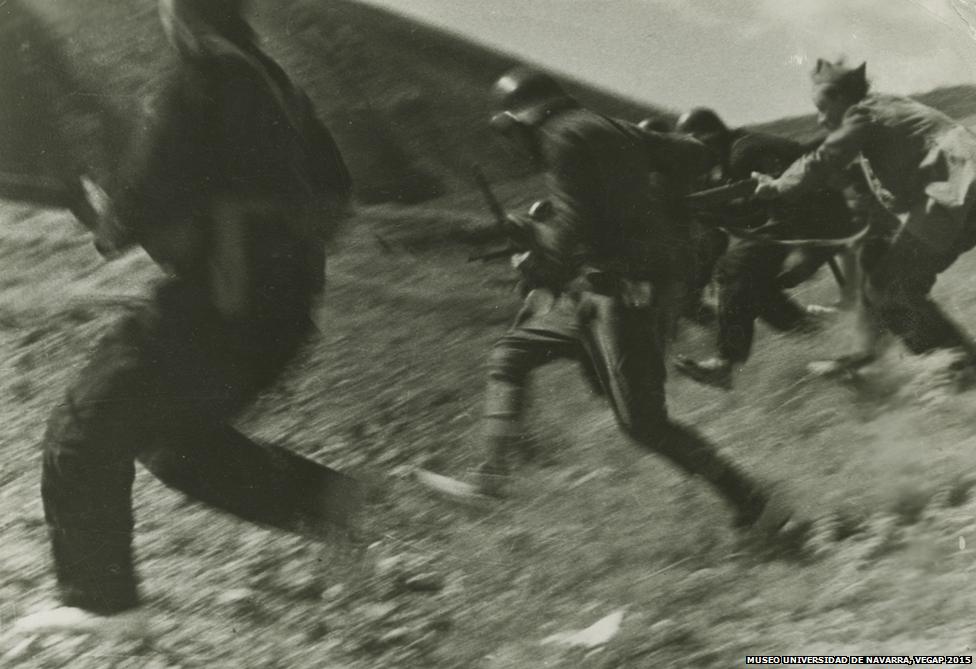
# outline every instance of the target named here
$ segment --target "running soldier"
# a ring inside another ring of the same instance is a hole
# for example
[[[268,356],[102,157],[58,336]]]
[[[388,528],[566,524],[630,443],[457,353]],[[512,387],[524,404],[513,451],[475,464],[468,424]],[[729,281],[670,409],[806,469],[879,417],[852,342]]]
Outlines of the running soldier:
[[[532,371],[550,361],[565,358],[581,360],[591,368],[614,411],[621,429],[644,448],[662,455],[686,473],[704,478],[735,509],[735,526],[745,528],[774,518],[769,496],[756,481],[718,453],[715,448],[693,430],[670,421],[665,403],[664,320],[658,297],[674,283],[686,244],[687,227],[680,199],[691,180],[707,168],[710,159],[704,146],[693,139],[641,130],[633,125],[586,110],[547,74],[517,67],[500,78],[493,89],[502,109],[492,120],[493,126],[523,146],[544,169],[555,211],[551,219],[517,232],[517,236],[533,239],[532,287],[512,328],[495,346],[490,356],[484,426],[488,456],[480,470],[479,487],[484,494],[500,495],[509,474],[508,456],[519,444],[526,383]],[[654,170],[663,173],[671,183],[669,203],[657,203],[647,175]],[[653,217],[649,212],[668,210],[671,218]]]
[[[704,300],[705,291],[711,282],[716,263],[727,250],[729,242],[728,236],[719,226],[718,222],[704,212],[698,212],[688,219],[689,231],[686,281],[680,285],[680,315],[700,325],[708,325],[714,322],[716,317],[714,308]],[[677,131],[690,134],[687,129],[682,129],[664,117],[653,117],[641,121],[638,125],[639,129],[665,133]],[[721,169],[716,163],[710,170],[696,179],[693,187],[697,190],[705,189],[719,185]],[[659,187],[656,174],[652,173],[652,185]],[[687,114],[677,121],[687,118]]]
[[[315,117],[310,101],[258,47],[243,14],[243,0],[160,0],[160,12],[165,33],[179,52],[180,65],[151,128],[120,172],[123,181],[115,204],[120,226],[100,241],[116,250],[139,244],[173,275],[159,286],[147,311],[126,317],[100,341],[86,368],[51,416],[43,444],[42,493],[62,607],[25,617],[17,627],[26,632],[70,631],[139,634],[145,632],[132,551],[133,518],[131,497],[135,459],[172,488],[246,520],[322,538],[330,527],[347,529],[360,498],[357,484],[342,474],[276,446],[256,444],[227,423],[274,379],[314,330],[308,313],[324,286],[324,243],[347,211],[350,181],[343,161],[327,130]]]
[[[854,231],[851,216],[843,196],[838,192],[822,189],[811,193],[795,204],[772,205],[747,198],[727,204],[718,213],[716,223],[732,232],[735,242],[716,264],[715,278],[718,288],[718,356],[699,362],[680,355],[677,359],[677,369],[697,381],[727,390],[731,389],[734,368],[749,359],[754,337],[755,322],[758,317],[779,331],[810,331],[817,327],[815,316],[823,311],[799,305],[785,291],[809,277],[836,252],[836,248],[803,248],[801,261],[787,271],[787,262],[795,248],[785,243],[791,240],[850,236]],[[697,108],[679,118],[678,129],[695,137],[711,148],[719,159],[719,171],[715,185],[748,179],[753,172],[778,174],[803,153],[803,147],[795,141],[742,129],[731,130],[711,109]]]
[[[831,132],[817,149],[805,154],[777,178],[762,174],[755,194],[760,198],[793,202],[837,179],[851,162],[858,160],[877,198],[893,212],[907,217],[888,245],[865,269],[864,300],[877,325],[897,335],[911,352],[920,354],[938,349],[962,349],[964,367],[974,363],[974,349],[971,338],[932,301],[930,294],[938,275],[950,267],[960,255],[976,246],[976,136],[941,112],[906,97],[869,92],[865,63],[854,69],[819,59],[812,76],[813,96],[820,124]],[[843,361],[853,367],[871,362],[877,355],[871,346]]]

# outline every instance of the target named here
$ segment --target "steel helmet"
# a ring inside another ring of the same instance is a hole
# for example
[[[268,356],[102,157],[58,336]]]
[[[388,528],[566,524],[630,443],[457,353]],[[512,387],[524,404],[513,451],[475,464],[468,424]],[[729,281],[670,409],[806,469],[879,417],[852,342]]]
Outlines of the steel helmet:
[[[668,119],[662,116],[657,117],[651,117],[641,120],[638,124],[638,128],[645,131],[650,131],[662,133],[667,133],[672,131],[672,124]]]
[[[702,107],[697,107],[686,112],[679,117],[676,126],[678,132],[689,134],[702,139],[719,138],[727,134],[729,129],[714,110]]]
[[[492,93],[500,108],[506,116],[526,125],[536,125],[557,111],[576,106],[576,102],[553,77],[543,72],[526,67],[520,66],[506,72],[494,84]]]

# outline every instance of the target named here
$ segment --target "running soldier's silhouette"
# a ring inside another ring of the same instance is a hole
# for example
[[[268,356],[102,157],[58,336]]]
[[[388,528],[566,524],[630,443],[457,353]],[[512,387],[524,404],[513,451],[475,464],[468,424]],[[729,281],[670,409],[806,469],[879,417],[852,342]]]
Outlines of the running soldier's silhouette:
[[[350,478],[278,446],[257,444],[227,423],[278,375],[313,331],[309,313],[324,287],[324,243],[347,212],[351,183],[340,153],[306,97],[256,45],[240,0],[161,0],[160,9],[165,32],[180,54],[180,65],[148,130],[123,166],[116,202],[118,226],[104,235],[102,243],[114,251],[139,244],[173,275],[156,290],[149,309],[125,317],[99,342],[87,366],[50,419],[44,442],[42,490],[62,606],[21,620],[20,628],[32,632],[61,629],[87,631],[139,628],[139,601],[132,549],[132,486],[136,459],[168,485],[210,505],[251,521],[322,538],[330,527],[347,527],[359,503],[359,488]]]
[[[512,328],[493,348],[489,362],[485,424],[488,456],[479,473],[482,492],[501,495],[508,472],[508,454],[518,447],[527,378],[534,369],[558,358],[582,359],[591,368],[623,431],[642,446],[665,457],[688,474],[704,478],[734,509],[736,526],[750,527],[773,508],[764,489],[694,431],[670,420],[665,404],[664,320],[659,297],[684,276],[680,264],[687,249],[687,221],[680,201],[692,180],[707,168],[710,160],[706,148],[694,139],[650,131],[585,110],[547,74],[519,67],[500,78],[494,90],[503,111],[491,120],[495,127],[522,145],[545,169],[554,216],[519,233],[524,238],[531,238],[533,285]],[[658,171],[668,179],[670,198],[663,209],[647,175]],[[650,215],[665,210],[669,217]]]

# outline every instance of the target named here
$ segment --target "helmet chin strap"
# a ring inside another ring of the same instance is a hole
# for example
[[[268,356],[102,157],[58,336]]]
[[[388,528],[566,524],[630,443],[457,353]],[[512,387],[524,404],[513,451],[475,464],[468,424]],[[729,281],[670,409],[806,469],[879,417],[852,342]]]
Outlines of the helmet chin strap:
[[[522,120],[510,111],[506,110],[492,115],[488,125],[497,132],[520,146],[527,151],[533,160],[538,162],[542,160],[541,150],[533,125]]]
[[[489,122],[490,127],[501,134],[506,136],[515,132],[517,126],[523,125],[512,112],[506,110],[495,114],[491,118]]]

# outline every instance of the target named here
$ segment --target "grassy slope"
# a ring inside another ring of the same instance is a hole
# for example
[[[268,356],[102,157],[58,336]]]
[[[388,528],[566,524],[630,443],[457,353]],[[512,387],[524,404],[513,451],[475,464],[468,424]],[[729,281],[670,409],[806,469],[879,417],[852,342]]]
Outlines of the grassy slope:
[[[737,391],[726,396],[674,377],[668,387],[674,416],[698,427],[759,474],[788,482],[801,507],[828,520],[818,560],[770,560],[725,529],[726,512],[708,491],[624,442],[601,402],[589,396],[571,363],[540,371],[532,420],[537,456],[521,470],[515,498],[487,514],[461,511],[423,494],[407,476],[413,464],[461,474],[477,461],[477,420],[483,387],[482,360],[518,305],[504,287],[505,268],[466,266],[464,248],[433,244],[430,231],[445,231],[454,220],[472,226],[482,217],[476,196],[459,194],[419,209],[364,209],[330,265],[331,293],[325,334],[242,422],[249,431],[336,465],[372,473],[384,484],[373,500],[370,528],[374,541],[360,570],[338,551],[250,527],[184,501],[140,471],[137,483],[138,547],[148,600],[171,629],[154,650],[86,641],[39,644],[4,666],[393,667],[585,667],[740,666],[746,652],[973,652],[972,551],[959,542],[976,543],[975,507],[963,478],[975,464],[971,394],[957,394],[938,380],[939,359],[912,359],[893,348],[890,369],[857,385],[835,385],[802,377],[805,362],[843,347],[847,329],[841,321],[820,337],[783,337],[762,330],[753,362],[741,373]],[[58,214],[3,208],[0,319],[2,401],[0,512],[4,542],[0,564],[0,625],[44,598],[51,585],[37,484],[44,416],[82,364],[94,340],[125,307],[114,296],[140,294],[156,275],[150,263],[138,253],[110,266],[100,263],[82,234]],[[627,611],[621,633],[606,649],[590,655],[539,644],[548,634],[586,626],[620,607]],[[967,257],[942,280],[936,293],[969,327],[976,327],[974,298],[965,281],[975,262]],[[690,327],[678,349],[700,354],[710,348],[709,333]],[[830,300],[834,291],[827,276],[803,289],[803,298]],[[407,579],[430,574],[443,587],[432,594],[409,589]],[[512,203],[532,196],[513,183],[500,191]],[[385,254],[375,242],[376,233],[392,241],[397,253]],[[278,32],[272,46],[286,54],[288,44]]]
[[[377,9],[344,0],[257,0],[254,4],[255,23],[267,37],[267,47],[306,89],[334,131],[356,177],[361,199],[372,202],[415,202],[470,185],[470,164],[479,162],[493,178],[510,178],[526,174],[484,123],[491,107],[489,87],[500,74],[515,63],[510,57],[469,43],[447,33],[398,18]],[[12,0],[10,7],[0,7],[0,17],[12,23],[17,2],[30,6],[64,41],[79,80],[103,97],[108,108],[122,111],[122,121],[136,117],[145,98],[158,89],[171,63],[157,24],[154,0],[63,2],[56,0]],[[637,120],[655,112],[654,108],[568,81],[567,86],[582,99],[615,114]],[[97,144],[128,133],[118,119],[110,119]],[[92,147],[86,147],[86,158],[100,168],[107,159]],[[7,29],[16,35],[24,33],[20,27]],[[69,133],[74,141],[85,133]],[[43,65],[37,76],[45,78]]]

